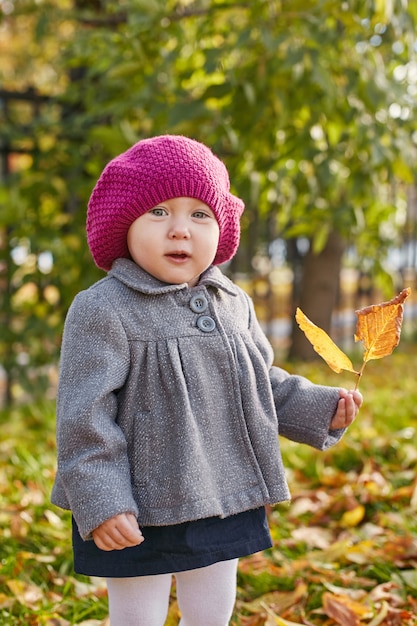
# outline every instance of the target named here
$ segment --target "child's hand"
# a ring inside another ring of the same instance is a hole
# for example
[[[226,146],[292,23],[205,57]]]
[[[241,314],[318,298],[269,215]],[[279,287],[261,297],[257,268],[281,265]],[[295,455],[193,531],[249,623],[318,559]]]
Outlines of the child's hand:
[[[138,545],[145,540],[140,530],[135,516],[131,513],[125,514],[120,514],[106,521],[96,528],[92,533],[94,541],[98,548],[105,551],[117,550],[121,550],[127,547]]]
[[[338,403],[336,411],[332,419],[330,426],[331,429],[336,429],[345,428],[351,424],[357,416],[359,409],[362,404],[363,400],[361,393],[358,391],[347,391],[343,389],[339,390],[340,399]]]

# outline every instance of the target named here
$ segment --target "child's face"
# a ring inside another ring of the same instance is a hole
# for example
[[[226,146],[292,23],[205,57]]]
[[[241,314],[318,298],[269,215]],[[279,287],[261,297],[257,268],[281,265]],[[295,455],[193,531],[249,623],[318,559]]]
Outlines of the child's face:
[[[135,220],[130,227],[127,237],[128,249],[133,260],[147,272],[162,281],[171,284],[187,283],[192,287],[198,282],[200,274],[211,265],[216,254],[219,238],[219,227],[213,211],[204,203],[197,199],[186,197],[169,199],[157,205]]]

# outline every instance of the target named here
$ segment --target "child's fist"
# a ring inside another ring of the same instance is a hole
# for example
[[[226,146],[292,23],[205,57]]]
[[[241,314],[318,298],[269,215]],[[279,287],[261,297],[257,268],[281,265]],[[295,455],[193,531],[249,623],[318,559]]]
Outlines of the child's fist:
[[[331,429],[335,429],[346,428],[353,422],[357,415],[360,407],[363,401],[362,394],[358,391],[348,391],[344,389],[339,390],[340,399],[338,403],[336,411],[332,419],[330,426]]]
[[[92,532],[93,539],[98,548],[105,551],[117,550],[121,550],[127,547],[132,547],[138,545],[145,540],[140,530],[136,519],[134,515],[130,513],[126,513],[115,516],[104,522]]]

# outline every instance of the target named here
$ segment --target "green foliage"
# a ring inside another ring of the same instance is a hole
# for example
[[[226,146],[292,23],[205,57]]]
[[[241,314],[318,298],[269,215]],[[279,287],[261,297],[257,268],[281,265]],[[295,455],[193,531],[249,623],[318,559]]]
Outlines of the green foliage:
[[[27,390],[38,367],[56,357],[63,318],[74,293],[102,275],[93,268],[84,235],[86,205],[92,188],[106,161],[143,136],[168,132],[188,134],[209,144],[227,162],[234,191],[246,200],[241,248],[234,269],[250,271],[253,254],[275,237],[312,239],[315,251],[321,251],[330,232],[335,229],[378,267],[387,247],[395,241],[404,218],[404,185],[415,178],[415,116],[414,81],[416,11],[414,2],[316,0],[235,2],[213,0],[201,3],[174,0],[40,1],[28,0],[8,3],[14,10],[2,16],[2,33],[9,51],[0,71],[0,84],[6,89],[24,91],[30,86],[46,98],[10,101],[2,120],[6,144],[14,154],[7,177],[0,186],[2,243],[1,262],[7,266],[6,300],[1,307],[1,325],[7,329],[0,356],[11,378]],[[29,258],[20,265],[10,258],[11,248],[24,244]],[[40,271],[37,261],[44,252],[53,254],[53,265],[47,274]]]
[[[282,439],[283,452],[293,498],[291,505],[279,505],[269,512],[269,518],[274,544],[273,549],[240,560],[238,581],[238,597],[232,622],[233,626],[281,624],[277,617],[299,624],[306,623],[325,626],[340,622],[330,620],[325,608],[325,594],[357,602],[351,615],[358,617],[359,606],[368,612],[364,623],[415,625],[417,612],[417,580],[415,569],[417,488],[416,484],[417,454],[415,449],[417,392],[413,373],[417,365],[417,351],[408,347],[403,350],[398,348],[390,358],[376,362],[363,382],[364,404],[357,420],[337,446],[323,453]],[[55,625],[104,626],[107,613],[107,599],[103,580],[73,575],[70,539],[70,515],[51,506],[49,499],[55,469],[54,406],[49,402],[2,411],[0,418],[2,437],[0,448],[0,626]],[[326,364],[291,364],[291,369],[320,383],[340,385],[340,376],[328,372]],[[168,625],[178,624],[178,609],[173,591]],[[342,384],[351,386],[348,374]]]

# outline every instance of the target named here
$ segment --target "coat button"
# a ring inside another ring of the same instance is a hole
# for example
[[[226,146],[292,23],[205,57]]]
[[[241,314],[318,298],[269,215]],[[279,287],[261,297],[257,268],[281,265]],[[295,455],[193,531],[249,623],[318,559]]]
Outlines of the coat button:
[[[213,331],[216,327],[216,323],[215,322],[211,317],[207,316],[200,316],[197,320],[197,326],[201,331],[205,332],[209,332]]]
[[[205,311],[206,310],[208,306],[208,302],[206,298],[203,294],[195,294],[191,299],[189,305],[192,311],[196,313],[200,313]]]

